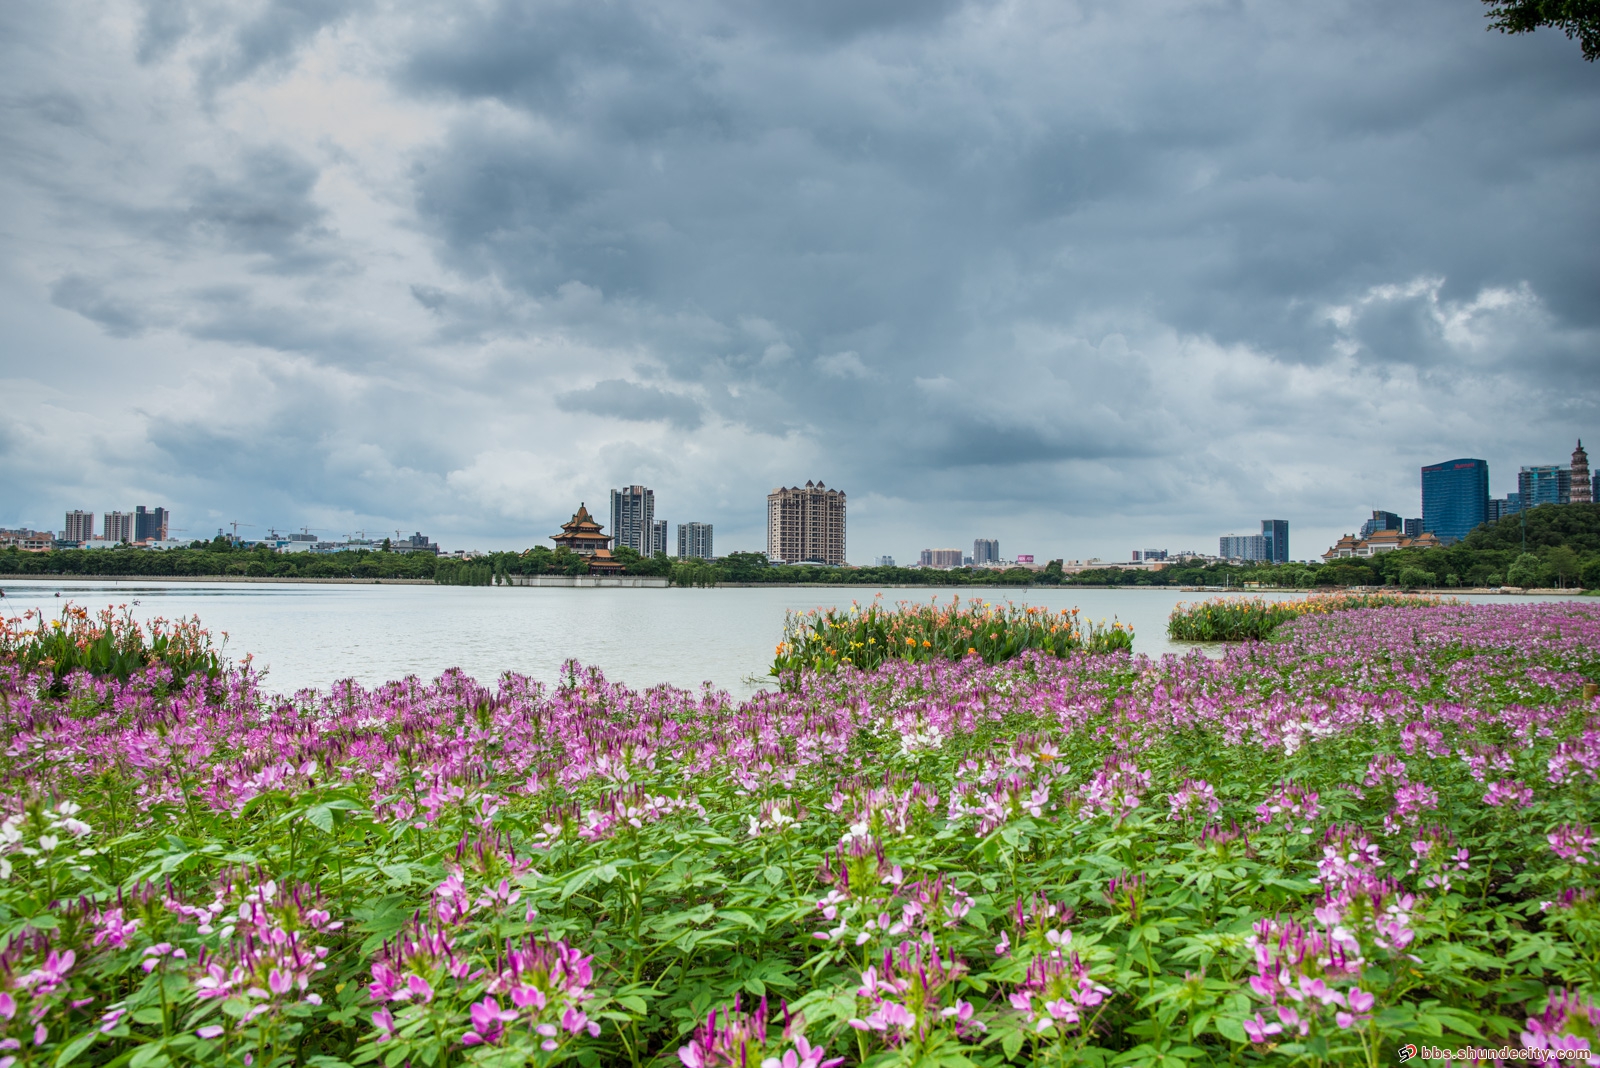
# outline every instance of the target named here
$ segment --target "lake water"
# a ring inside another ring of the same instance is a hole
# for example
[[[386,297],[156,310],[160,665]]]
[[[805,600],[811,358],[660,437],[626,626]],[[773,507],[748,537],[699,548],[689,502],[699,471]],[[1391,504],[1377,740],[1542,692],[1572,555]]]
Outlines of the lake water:
[[[787,611],[868,602],[879,592],[887,603],[931,600],[933,590],[859,588],[587,589],[330,584],[8,580],[0,608],[8,617],[33,607],[53,619],[66,599],[91,609],[130,603],[140,618],[198,615],[212,633],[227,632],[227,652],[236,659],[250,652],[272,691],[289,692],[351,678],[367,686],[415,674],[427,680],[454,666],[487,683],[508,669],[553,683],[568,657],[602,668],[609,677],[639,688],[663,682],[692,689],[707,681],[742,698],[762,687]],[[1166,617],[1177,603],[1214,596],[1161,589],[973,589],[960,591],[963,598],[1061,608],[1079,607],[1085,617],[1132,624],[1136,651],[1155,656],[1193,647],[1166,640]],[[1529,598],[1492,596],[1482,600],[1505,602]],[[1303,594],[1270,594],[1275,599],[1293,599]]]

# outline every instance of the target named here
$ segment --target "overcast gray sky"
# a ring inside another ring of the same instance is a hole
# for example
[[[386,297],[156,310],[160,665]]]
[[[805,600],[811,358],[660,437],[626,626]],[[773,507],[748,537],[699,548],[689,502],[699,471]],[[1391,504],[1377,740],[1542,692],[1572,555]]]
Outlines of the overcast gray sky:
[[[60,528],[65,509],[167,504],[190,537],[232,521],[342,533],[422,529],[452,547],[528,547],[610,487],[639,481],[656,489],[658,517],[715,522],[718,551],[763,547],[764,495],[774,486],[820,479],[849,493],[849,557],[856,562],[997,536],[1004,555],[1119,557],[1144,546],[1215,551],[1217,536],[1288,518],[1296,558],[1317,554],[1376,506],[1418,515],[1418,466],[1463,455],[1488,459],[1496,495],[1512,490],[1518,464],[1565,462],[1578,435],[1600,440],[1600,77],[1561,34],[1491,35],[1474,0],[963,2],[956,0],[381,1],[58,0],[0,6],[0,523]]]

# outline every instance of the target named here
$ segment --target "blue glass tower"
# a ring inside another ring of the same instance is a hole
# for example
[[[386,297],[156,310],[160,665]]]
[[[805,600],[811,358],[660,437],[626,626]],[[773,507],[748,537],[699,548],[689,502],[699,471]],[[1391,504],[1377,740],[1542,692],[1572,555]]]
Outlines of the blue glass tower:
[[[1266,561],[1277,564],[1283,564],[1289,562],[1289,521],[1276,519],[1265,519],[1261,521],[1262,536],[1265,541]]]
[[[1480,459],[1463,458],[1427,466],[1421,468],[1422,520],[1423,531],[1432,533],[1446,543],[1458,541],[1471,530],[1487,521],[1489,472],[1487,463]]]

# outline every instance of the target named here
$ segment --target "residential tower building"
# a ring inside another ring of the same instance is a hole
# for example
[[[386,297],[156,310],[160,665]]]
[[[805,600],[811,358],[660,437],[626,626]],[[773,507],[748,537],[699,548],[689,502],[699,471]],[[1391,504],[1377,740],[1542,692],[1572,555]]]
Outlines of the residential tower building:
[[[1486,461],[1473,458],[1462,458],[1426,466],[1421,469],[1422,526],[1424,532],[1431,533],[1447,544],[1458,540],[1487,520],[1489,472]]]
[[[169,522],[169,514],[166,509],[158,507],[152,510],[144,506],[137,506],[134,515],[134,528],[133,541],[140,543],[151,540],[166,541]]]
[[[960,549],[923,549],[919,556],[919,564],[924,567],[947,569],[961,566],[963,555]]]
[[[1269,560],[1267,538],[1263,535],[1226,535],[1219,539],[1219,556],[1226,560],[1264,561]]]
[[[677,530],[677,558],[682,559],[696,559],[709,560],[714,559],[713,542],[713,524],[696,522],[678,524]]]
[[[65,518],[64,541],[77,543],[90,540],[94,537],[95,517],[92,511],[74,510],[66,513]]]
[[[654,491],[638,484],[610,492],[613,550],[629,548],[647,558],[654,555],[656,524],[654,516]],[[665,535],[662,527],[661,552],[665,553]]]
[[[786,563],[817,562],[836,566],[845,564],[846,542],[846,493],[826,488],[823,483],[808,481],[804,487],[776,488],[767,497],[767,555],[770,561]]]
[[[103,541],[114,543],[131,543],[134,539],[134,515],[130,513],[123,513],[119,511],[105,513],[103,523]]]
[[[971,559],[973,564],[977,566],[999,562],[1000,558],[997,539],[986,539],[980,538],[975,540]]]

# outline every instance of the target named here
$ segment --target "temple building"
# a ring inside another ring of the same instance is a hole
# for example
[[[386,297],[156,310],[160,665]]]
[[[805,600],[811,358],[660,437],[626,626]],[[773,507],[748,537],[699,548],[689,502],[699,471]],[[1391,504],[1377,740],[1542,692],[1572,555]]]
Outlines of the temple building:
[[[602,526],[594,521],[584,504],[580,502],[580,507],[569,522],[562,525],[562,533],[551,537],[559,548],[566,548],[587,560],[590,573],[609,573],[620,572],[624,565],[613,557],[610,548],[612,538],[602,533]]]

